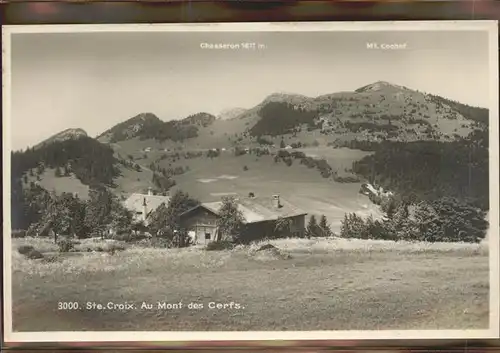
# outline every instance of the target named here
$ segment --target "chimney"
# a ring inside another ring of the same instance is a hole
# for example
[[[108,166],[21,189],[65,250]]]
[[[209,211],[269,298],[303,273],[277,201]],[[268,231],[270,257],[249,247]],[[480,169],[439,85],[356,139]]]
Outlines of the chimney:
[[[272,200],[274,209],[275,208],[279,208],[281,207],[280,200],[280,196],[278,195],[273,195]]]
[[[147,205],[146,198],[144,198],[143,201],[143,217],[142,217],[144,222],[146,221],[147,215]]]
[[[149,187],[148,190],[148,196],[152,196],[153,195],[153,191],[151,187]]]

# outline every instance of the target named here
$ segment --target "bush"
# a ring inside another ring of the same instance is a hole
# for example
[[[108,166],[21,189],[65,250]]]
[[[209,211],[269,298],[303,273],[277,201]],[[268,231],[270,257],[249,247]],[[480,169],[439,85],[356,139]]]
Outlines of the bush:
[[[343,177],[339,176],[335,176],[334,179],[334,181],[341,183],[359,183],[360,181],[361,180],[357,177],[355,176],[349,176]]]
[[[243,168],[244,171],[248,171],[249,169],[247,165],[246,164]]]
[[[69,252],[74,249],[74,244],[71,240],[67,239],[62,239],[64,240],[60,240],[58,243],[59,252]]]
[[[225,240],[227,241],[214,241],[207,244],[206,249],[208,251],[213,251],[230,250],[234,248],[234,244],[232,242]]]
[[[147,246],[149,246],[155,248],[168,248],[172,247],[171,241],[165,238],[161,237],[152,237],[152,238],[145,240],[141,241],[141,243],[143,243]]]
[[[34,249],[28,253],[24,255],[29,259],[43,259],[44,257],[42,253]]]
[[[298,151],[293,151],[291,154],[292,157],[296,159],[301,159],[306,158],[306,156],[304,152]]]
[[[24,246],[19,246],[18,249],[17,249],[20,254],[25,255],[36,249],[32,246],[28,245],[22,245]]]
[[[125,246],[120,244],[113,243],[106,247],[106,252],[110,254],[114,254],[119,251],[123,251],[127,248]]]
[[[24,230],[12,230],[11,235],[12,238],[22,238],[26,237],[26,231]]]

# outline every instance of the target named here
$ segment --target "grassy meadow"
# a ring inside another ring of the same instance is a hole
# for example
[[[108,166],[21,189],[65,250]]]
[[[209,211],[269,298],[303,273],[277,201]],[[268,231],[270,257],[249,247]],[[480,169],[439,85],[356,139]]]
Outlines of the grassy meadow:
[[[178,189],[186,191],[191,195],[206,202],[219,200],[224,195],[236,195],[245,196],[252,191],[256,196],[277,194],[312,215],[326,215],[332,226],[332,230],[336,231],[340,230],[340,223],[346,212],[355,212],[364,216],[372,214],[376,217],[380,216],[380,212],[377,207],[370,202],[367,197],[359,194],[360,183],[340,183],[323,178],[316,169],[310,169],[300,164],[300,160],[295,160],[290,167],[283,163],[275,163],[272,156],[265,156],[243,155],[236,158],[231,151],[224,151],[219,157],[211,159],[204,156],[192,159],[183,159],[171,164],[175,167],[179,165],[190,168],[188,172],[175,178],[177,185],[173,187],[172,191]],[[333,168],[341,173],[351,167],[353,161],[361,158],[370,153],[346,149],[336,149],[325,147],[303,149],[303,152],[317,158],[326,158]],[[170,162],[167,160],[159,162],[161,167],[168,167]],[[245,165],[248,170],[244,170]]]
[[[257,251],[262,243],[223,251],[207,251],[202,248],[170,249],[147,248],[134,245],[114,254],[88,251],[98,247],[105,248],[111,243],[97,239],[85,239],[76,247],[83,252],[57,254],[55,246],[49,239],[13,239],[12,263],[13,331],[128,330],[132,331],[221,330],[365,330],[416,329],[484,329],[488,327],[489,295],[488,244],[416,243],[336,239],[284,239],[272,241],[276,249]],[[17,246],[30,244],[47,256],[44,260],[28,260],[17,252]],[[87,303],[133,303],[135,307],[128,310],[86,308]],[[58,310],[59,302],[79,302],[80,310]],[[188,308],[189,303],[203,304],[203,308]],[[157,307],[158,302],[173,305],[166,308]],[[220,308],[211,308],[211,303],[221,303]],[[141,309],[143,302],[152,306]]]

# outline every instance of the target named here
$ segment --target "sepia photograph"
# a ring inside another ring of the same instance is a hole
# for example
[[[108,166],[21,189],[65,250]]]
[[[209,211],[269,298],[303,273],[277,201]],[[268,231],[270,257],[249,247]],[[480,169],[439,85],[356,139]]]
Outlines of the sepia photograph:
[[[498,101],[498,30],[496,21],[410,22],[339,22],[122,25],[67,25],[7,26],[3,28],[3,103],[4,312],[6,341],[135,341],[474,338],[499,338]]]

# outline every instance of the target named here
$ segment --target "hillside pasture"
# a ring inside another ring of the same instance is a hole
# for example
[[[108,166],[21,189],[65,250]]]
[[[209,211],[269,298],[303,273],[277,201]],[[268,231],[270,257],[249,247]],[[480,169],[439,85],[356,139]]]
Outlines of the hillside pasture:
[[[302,330],[484,329],[488,328],[489,292],[488,247],[480,244],[436,244],[333,239],[284,239],[271,242],[279,251],[257,251],[261,244],[238,247],[230,251],[208,251],[198,248],[176,249],[156,249],[133,247],[113,255],[89,252],[79,256],[65,257],[60,261],[28,260],[15,251],[19,239],[13,239],[13,304],[13,331],[141,331]],[[86,309],[86,302],[102,303],[135,303],[133,310],[110,310]],[[79,302],[82,310],[58,310],[58,302]],[[239,304],[241,308],[211,309],[210,302]],[[184,305],[165,310],[157,307],[158,302]],[[203,308],[188,310],[188,303],[203,303]],[[152,304],[151,309],[140,309],[143,302]],[[43,248],[40,239],[36,245]]]
[[[58,177],[55,176],[55,169],[47,168],[40,176],[40,180],[38,180],[33,176],[28,176],[28,182],[34,182],[39,184],[43,188],[49,191],[54,191],[58,195],[65,193],[76,193],[80,199],[88,199],[89,195],[89,186],[84,184],[77,178],[74,175]]]
[[[359,194],[360,183],[338,183],[330,179],[323,178],[317,170],[308,168],[297,160],[289,167],[283,163],[275,163],[272,156],[264,156],[244,155],[236,157],[230,152],[221,152],[221,156],[212,159],[203,157],[180,161],[175,164],[190,167],[188,172],[175,178],[177,184],[172,190],[181,189],[201,200],[207,202],[220,200],[221,195],[228,194],[246,197],[251,191],[257,196],[279,194],[285,199],[312,215],[318,216],[325,214],[330,222],[334,231],[339,231],[340,223],[346,212],[354,212],[364,215],[373,214],[376,219],[381,215],[377,207],[370,202],[366,196]],[[337,167],[341,172],[352,164],[352,160],[355,160],[366,154],[360,151],[338,150],[331,148],[319,148],[308,150],[334,161],[333,167]],[[160,165],[168,163],[163,160]],[[245,165],[249,170],[243,170]]]

